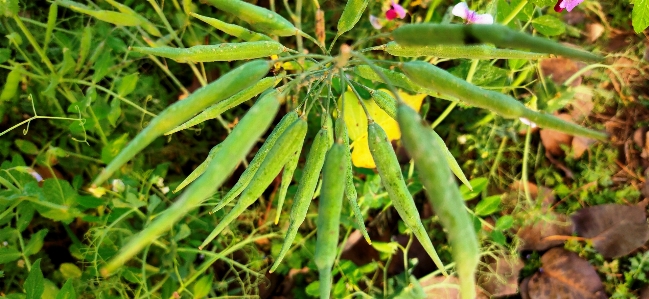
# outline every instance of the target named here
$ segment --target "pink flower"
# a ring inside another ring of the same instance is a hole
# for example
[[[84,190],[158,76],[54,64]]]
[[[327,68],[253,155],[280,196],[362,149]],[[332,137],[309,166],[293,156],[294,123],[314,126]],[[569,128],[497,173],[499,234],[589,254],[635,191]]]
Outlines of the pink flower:
[[[398,18],[403,19],[406,15],[406,11],[403,7],[391,0],[391,4],[390,7],[391,7],[386,13],[386,17],[388,20],[392,20],[398,17]]]
[[[580,4],[584,0],[559,0],[553,9],[557,12],[561,12],[564,8],[565,9],[569,12],[573,10],[576,6]]]
[[[474,11],[470,10],[465,2],[461,2],[453,7],[452,14],[461,18],[465,20],[467,24],[493,24],[494,22],[493,17],[489,14],[479,14]]]

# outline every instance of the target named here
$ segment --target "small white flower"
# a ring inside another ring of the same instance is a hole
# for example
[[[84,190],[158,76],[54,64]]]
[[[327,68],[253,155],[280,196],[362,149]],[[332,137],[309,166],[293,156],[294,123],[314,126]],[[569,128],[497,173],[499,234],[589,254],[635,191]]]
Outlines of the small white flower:
[[[162,187],[160,190],[164,193],[162,194],[167,194],[170,190],[171,189],[167,186],[164,186],[166,187]]]
[[[520,121],[525,124],[529,126],[531,126],[531,128],[535,128],[538,126],[533,122],[532,122],[529,120],[525,118],[522,117],[518,119],[520,120]]]
[[[467,24],[493,24],[495,19],[489,14],[479,14],[474,11],[470,10],[465,2],[461,2],[453,7],[452,14],[461,18],[465,20]]]
[[[160,188],[164,186],[164,179],[162,177],[158,177],[156,182],[156,186],[158,186]]]
[[[462,135],[457,138],[458,143],[463,144],[465,144],[467,142],[467,138],[466,135]]]
[[[383,26],[380,19],[373,15],[370,15],[370,22],[373,27],[378,30],[379,28],[380,30]]]

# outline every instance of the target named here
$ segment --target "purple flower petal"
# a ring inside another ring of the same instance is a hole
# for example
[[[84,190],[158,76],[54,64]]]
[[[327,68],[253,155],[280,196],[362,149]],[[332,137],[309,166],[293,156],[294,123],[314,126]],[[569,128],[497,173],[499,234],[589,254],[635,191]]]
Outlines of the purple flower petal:
[[[388,20],[392,20],[396,18],[397,16],[397,12],[392,9],[391,9],[386,12],[386,17]]]
[[[466,2],[460,2],[454,6],[453,11],[452,9],[452,14],[465,20],[467,19],[472,11],[467,6]]]
[[[400,5],[396,3],[392,0],[391,4],[391,8],[396,14],[400,19],[402,19],[406,17],[406,10]]]
[[[477,14],[477,13],[472,15],[472,20],[468,20],[469,23],[480,24],[492,24],[495,22],[494,21],[493,17],[489,14]]]
[[[569,12],[582,2],[584,1],[582,0],[563,0],[560,4],[560,8],[564,8]]]

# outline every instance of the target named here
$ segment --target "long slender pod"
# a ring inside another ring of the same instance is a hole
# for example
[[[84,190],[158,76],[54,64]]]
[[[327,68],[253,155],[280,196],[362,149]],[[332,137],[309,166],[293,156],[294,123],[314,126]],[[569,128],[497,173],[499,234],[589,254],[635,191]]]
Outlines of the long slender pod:
[[[346,170],[345,175],[345,196],[352,211],[353,212],[355,221],[367,243],[372,245],[369,235],[365,226],[364,218],[358,204],[358,195],[353,180],[353,171],[351,161],[351,156],[349,140],[347,129],[343,117],[337,117],[335,125],[336,138],[342,140],[346,149],[345,154],[345,158],[343,162],[345,165]]]
[[[143,16],[139,14],[135,11],[126,5],[119,3],[114,0],[104,0],[119,10],[120,12],[131,15],[139,19],[141,23],[140,26],[148,33],[157,37],[163,36],[156,26]]]
[[[403,63],[401,67],[405,74],[415,83],[447,95],[457,98],[466,103],[481,108],[490,110],[499,115],[506,118],[514,118],[525,117],[543,127],[563,132],[568,134],[582,136],[602,140],[608,138],[605,133],[592,130],[564,121],[551,115],[538,113],[527,108],[521,103],[510,96],[497,92],[483,89],[469,83],[464,80],[454,76],[442,69],[426,62],[420,61],[414,61]]]
[[[389,94],[381,90],[372,90],[370,91],[372,98],[379,107],[395,120],[397,120],[397,105],[396,100]],[[446,154],[447,161],[451,167],[453,172],[468,188],[472,190],[472,187],[467,179],[458,163],[448,149],[445,144],[443,140],[434,132],[435,136],[437,136],[438,140],[445,150]]]
[[[317,134],[314,140],[309,153],[307,157],[302,176],[298,184],[298,188],[294,197],[294,202],[292,206],[289,222],[289,226],[280,252],[272,266],[269,272],[274,272],[277,268],[290,248],[298,232],[299,227],[304,221],[318,182],[327,152],[331,144],[329,140],[328,133],[332,129],[322,128]]]
[[[258,41],[273,41],[273,39],[266,35],[258,33],[237,25],[227,23],[217,19],[204,16],[191,12],[190,15],[200,20],[225,33],[242,39],[249,42]]]
[[[222,144],[218,144],[211,149],[206,159],[188,176],[176,188],[173,192],[176,193],[183,189],[188,185],[194,181],[204,173],[212,160],[222,146]]]
[[[447,276],[445,268],[434,247],[421,220],[413,198],[408,189],[404,180],[398,160],[385,132],[379,125],[368,119],[368,141],[371,154],[376,164],[380,176],[382,185],[384,186],[395,208],[406,225],[412,232],[432,259],[436,266]]]
[[[160,47],[131,47],[131,51],[172,59],[180,63],[196,62],[232,61],[239,60],[243,60],[267,57],[285,52],[288,49],[276,41],[256,41],[254,42],[230,43],[223,43],[215,45],[199,45],[188,48],[178,48],[162,46]]]
[[[274,146],[277,140],[284,132],[284,131],[298,119],[298,115],[296,111],[291,111],[284,116],[269,135],[262,146],[257,152],[252,160],[237,182],[212,210],[211,214],[219,210],[239,195],[248,185],[263,162],[268,154]],[[276,89],[272,93],[276,95],[280,93]]]
[[[279,14],[265,8],[239,0],[200,0],[203,2],[212,5],[219,9],[229,13],[246,22],[256,29],[269,34],[280,36],[291,36],[296,35],[299,31],[293,24]]]
[[[197,90],[184,100],[175,103],[165,109],[157,116],[150,121],[149,125],[140,132],[106,167],[93,182],[94,187],[100,185],[104,182],[117,170],[143,149],[155,139],[170,130],[186,121],[200,111],[219,101],[227,98],[255,83],[262,79],[268,72],[270,68],[269,62],[262,60],[255,60],[244,64],[222,76],[217,80]]]
[[[323,168],[323,179],[318,209],[316,246],[314,258],[315,263],[319,271],[319,280],[320,298],[326,299],[330,297],[332,285],[332,268],[334,264],[337,252],[342,205],[342,201],[345,189],[345,175],[347,170],[344,163],[347,158],[345,153],[348,149],[341,143],[335,143],[328,152],[325,161]]]
[[[603,60],[603,57],[584,51],[564,46],[554,41],[544,38],[534,36],[511,29],[506,26],[498,24],[489,25],[479,24],[464,25],[462,24],[435,24],[427,23],[425,24],[410,24],[399,27],[392,32],[392,36],[397,43],[403,46],[424,46],[447,45],[468,45],[482,43],[489,43],[493,44],[497,47],[509,47],[529,50],[533,52],[554,54],[586,61],[599,62]]]
[[[227,99],[221,101],[216,104],[211,106],[199,114],[188,121],[170,131],[165,133],[166,136],[194,126],[208,120],[216,118],[222,113],[239,105],[247,101],[261,93],[271,88],[278,83],[281,78],[279,77],[268,77],[261,80],[255,84],[243,90]]]
[[[395,86],[413,92],[426,94],[435,97],[451,101],[457,101],[457,99],[447,96],[439,92],[418,85],[411,81],[407,76],[402,73],[378,67],[376,68],[388,78],[390,82],[384,82],[382,78],[368,65],[362,65],[354,67],[354,74],[366,79],[378,82],[382,82],[388,84],[390,83]]]
[[[274,220],[274,224],[278,224],[280,217],[283,205],[286,198],[287,192],[291,182],[292,182],[294,172],[297,167],[299,160],[302,145],[300,145],[300,149],[293,154],[284,167],[282,174],[281,182],[277,202],[277,212]]]
[[[278,174],[294,153],[300,150],[307,131],[307,123],[305,119],[301,118],[292,123],[277,140],[275,144],[264,160],[248,186],[244,189],[237,203],[223,219],[222,219],[210,234],[198,248],[201,249],[208,244],[230,224],[234,220],[240,215],[261,196],[264,191]]]
[[[464,174],[461,168],[456,160],[448,149],[443,139],[433,130],[431,130],[431,135],[433,135],[438,143],[440,148],[443,149],[445,155],[445,159],[449,166],[452,171],[459,180],[471,190],[473,189],[469,181]]]
[[[406,105],[400,104],[398,108],[398,122],[401,129],[403,144],[413,159],[420,178],[426,189],[429,199],[434,210],[445,229],[452,248],[451,252],[456,265],[456,269],[460,280],[461,299],[475,299],[475,275],[479,260],[480,252],[478,241],[473,227],[473,223],[466,210],[458,187],[444,158],[445,152],[437,141],[438,137],[431,128],[423,124],[421,119],[415,111]]]
[[[416,46],[405,46],[394,42],[390,42],[385,45],[380,47],[385,51],[394,56],[407,57],[431,56],[439,58],[458,59],[456,58],[479,59],[539,59],[548,58],[552,55],[545,53],[538,53],[514,50],[496,48],[486,45],[438,45]]]
[[[229,176],[271,124],[280,106],[280,99],[276,97],[267,97],[257,102],[246,114],[222,143],[220,148],[210,163],[206,171],[180,195],[179,199],[157,217],[138,234],[132,237],[129,241],[108,263],[101,271],[102,275],[107,276],[122,266],[142,249],[166,232],[179,220],[195,208],[203,201],[216,191]]]

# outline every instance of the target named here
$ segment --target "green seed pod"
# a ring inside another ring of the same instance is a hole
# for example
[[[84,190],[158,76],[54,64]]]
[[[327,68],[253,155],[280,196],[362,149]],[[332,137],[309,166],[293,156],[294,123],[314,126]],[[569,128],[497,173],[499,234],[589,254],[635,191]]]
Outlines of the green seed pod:
[[[368,4],[369,0],[348,0],[346,4],[337,26],[338,29],[337,36],[340,36],[346,32],[350,31],[358,22],[362,16]]]
[[[455,97],[468,104],[485,109],[491,110],[505,118],[516,118],[521,117],[524,110],[526,109],[524,105],[516,100],[504,94],[498,92],[482,89],[471,84],[429,63],[418,61],[403,63],[402,69],[406,75],[415,83],[420,85],[450,96]]]
[[[102,21],[110,23],[115,25],[122,26],[141,26],[141,20],[136,17],[131,15],[113,11],[103,10],[95,10],[83,8],[79,6],[73,5],[68,7],[74,10],[94,17]]]
[[[434,248],[425,228],[422,223],[416,206],[403,178],[398,160],[385,132],[379,125],[372,121],[368,122],[368,141],[371,154],[376,164],[383,185],[392,201],[394,207],[406,225],[412,232],[432,259],[436,266],[446,275],[444,266]]]
[[[343,162],[346,168],[345,179],[345,196],[351,209],[352,209],[356,223],[368,244],[372,244],[368,233],[366,229],[363,215],[358,204],[358,195],[353,181],[354,179],[351,158],[349,139],[347,129],[343,119],[340,117],[336,119],[336,127],[335,129],[343,143],[345,147],[345,157]]]
[[[93,33],[93,26],[86,26],[83,31],[81,38],[79,50],[78,57],[75,69],[76,73],[81,69],[90,50],[91,46],[91,41]]]
[[[237,182],[221,200],[212,210],[211,214],[219,210],[235,198],[246,188],[265,159],[274,146],[277,140],[284,132],[291,125],[298,119],[298,115],[296,111],[292,111],[284,116],[269,135],[262,146],[257,152],[253,159],[249,164],[245,171],[242,174]],[[274,90],[272,94],[279,94],[278,90]]]
[[[346,148],[342,143],[335,143],[326,155],[325,162],[323,168],[323,179],[318,209],[316,249],[315,248],[314,261],[319,271],[320,293],[320,298],[329,299],[332,286],[332,268],[334,264],[337,252],[340,224],[340,219],[342,207],[342,201],[345,189],[345,175],[347,170],[344,164]]]
[[[374,90],[371,92],[372,98],[377,105],[391,117],[396,120],[396,110],[397,112],[396,104],[396,100],[389,94],[381,90]]]
[[[172,228],[174,224],[191,211],[196,208],[207,198],[217,190],[230,175],[272,123],[280,107],[280,100],[275,97],[269,97],[255,103],[223,142],[207,169],[195,182],[188,187],[172,205],[158,216],[139,233],[131,239],[108,263],[101,271],[103,276],[109,275],[117,269],[121,267],[141,250]]]
[[[204,0],[205,3],[212,5],[219,9],[229,13],[246,22],[259,31],[278,36],[292,36],[298,34],[298,29],[290,22],[279,14],[262,7],[239,0]]]
[[[258,41],[274,41],[273,39],[266,35],[258,33],[237,25],[226,23],[220,20],[200,15],[192,12],[190,15],[196,18],[229,35],[234,36],[241,39],[249,42]]]
[[[209,107],[198,115],[174,129],[164,134],[169,135],[194,126],[208,120],[216,118],[224,112],[237,106],[245,102],[276,85],[281,79],[281,77],[267,77],[252,86],[245,89],[229,98]]]
[[[143,16],[139,14],[126,5],[119,3],[113,0],[104,0],[117,9],[122,13],[130,15],[135,17],[140,20],[141,24],[139,25],[146,31],[150,34],[157,37],[163,36],[156,26]]]
[[[278,139],[249,184],[242,193],[239,200],[229,213],[224,217],[210,234],[198,248],[201,249],[208,244],[224,229],[260,197],[265,189],[266,189],[288,161],[302,146],[307,130],[307,123],[304,119],[300,118],[293,123]],[[276,96],[271,94],[272,98]]]
[[[524,49],[539,53],[545,53],[558,55],[588,61],[599,62],[603,60],[602,57],[588,52],[567,47],[548,39],[534,36],[511,29],[506,26],[497,24],[490,25],[478,24],[465,25],[461,24],[435,24],[427,23],[425,24],[410,24],[399,27],[392,32],[392,36],[397,43],[403,46],[424,46],[447,45],[468,45],[480,43],[489,43],[493,44],[497,47],[507,47]],[[420,38],[423,36],[427,38]]]
[[[440,148],[444,150],[446,161],[449,165],[453,173],[459,178],[461,182],[465,185],[471,190],[473,189],[468,179],[467,179],[458,163],[446,146],[444,141],[435,131],[431,129],[431,135],[434,136]]]
[[[1,93],[0,94],[0,103],[12,99],[17,93],[21,78],[21,72],[23,66],[16,64],[14,68],[10,71],[7,77]]]
[[[302,176],[298,184],[298,188],[294,197],[294,202],[292,207],[289,221],[289,225],[280,253],[270,269],[270,273],[274,272],[277,268],[290,248],[298,232],[299,227],[305,221],[309,206],[313,197],[324,162],[326,154],[330,146],[328,139],[328,129],[322,128],[318,133],[315,138],[309,153],[307,157]]]
[[[52,3],[49,8],[49,10],[46,30],[45,35],[45,39],[43,45],[44,50],[48,47],[54,29],[56,25],[58,14],[58,6],[56,3]]]
[[[434,97],[452,101],[457,101],[457,99],[452,98],[430,89],[418,85],[413,82],[405,75],[401,73],[383,68],[377,67],[389,80],[392,85],[417,93],[423,93]],[[366,79],[378,82],[382,82],[388,84],[388,82],[384,82],[382,78],[378,74],[374,72],[370,66],[365,65],[362,65],[354,67],[354,73],[359,76]]]
[[[282,174],[281,182],[277,202],[277,212],[275,217],[274,224],[276,225],[278,224],[282,209],[290,183],[292,182],[294,172],[297,167],[299,160],[302,144],[299,149],[289,160],[284,167]]]
[[[495,48],[487,45],[471,45],[467,46],[449,45],[408,46],[404,46],[395,42],[391,42],[383,46],[384,50],[393,56],[408,57],[433,56],[433,57],[454,59],[458,58],[479,59],[537,59],[550,58],[550,54],[539,53]]]
[[[219,150],[222,146],[222,144],[218,144],[211,149],[206,159],[176,188],[173,192],[177,193],[195,180],[206,171],[206,170],[214,156],[218,153]]]
[[[414,161],[416,169],[418,170],[420,179],[425,187],[431,204],[435,212],[446,231],[451,247],[452,256],[456,264],[456,268],[460,281],[461,299],[475,299],[475,275],[479,261],[480,251],[472,220],[466,210],[463,199],[449,168],[443,158],[445,154],[431,128],[422,124],[422,120],[416,112],[406,105],[398,105],[398,122],[401,128],[403,144]]]
[[[159,47],[152,48],[150,47],[132,47],[131,49],[135,52],[168,58],[172,59],[180,63],[195,62],[205,62],[224,61],[243,60],[266,57],[279,54],[284,52],[288,49],[276,41],[259,41],[255,42],[233,43],[225,43],[214,45],[200,45],[187,48]]]
[[[402,70],[413,82],[447,95],[455,97],[468,104],[485,109],[490,110],[499,115],[505,118],[517,118],[524,117],[538,124],[539,126],[563,132],[572,135],[576,135],[603,140],[607,138],[606,134],[601,132],[590,130],[577,125],[562,120],[553,116],[533,111],[527,108],[515,99],[509,96],[498,92],[482,89],[471,84],[431,64],[420,61],[413,61],[402,64]]]
[[[219,101],[225,99],[259,81],[267,74],[270,69],[270,65],[267,61],[261,60],[256,60],[244,64],[222,76],[217,80],[197,90],[184,100],[175,103],[164,110],[157,116],[150,121],[149,125],[145,128],[113,159],[93,182],[94,187],[100,185],[124,164],[159,136],[183,123],[200,111]]]

